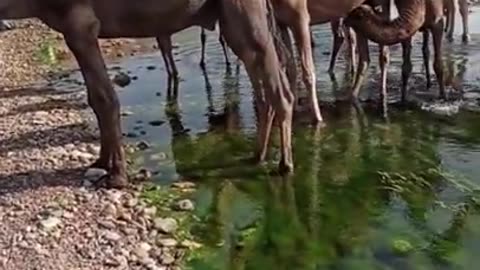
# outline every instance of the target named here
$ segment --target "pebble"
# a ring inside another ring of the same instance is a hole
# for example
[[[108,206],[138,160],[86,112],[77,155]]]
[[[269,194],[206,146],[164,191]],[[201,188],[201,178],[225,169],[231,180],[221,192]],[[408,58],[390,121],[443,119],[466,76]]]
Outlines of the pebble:
[[[121,237],[118,233],[111,231],[107,231],[106,233],[105,231],[104,238],[110,241],[115,242],[119,241],[121,238]]]
[[[167,265],[173,264],[175,261],[175,259],[173,255],[172,255],[168,252],[163,252],[163,253],[160,257],[160,259],[162,263],[162,264]]]
[[[178,224],[176,220],[172,218],[157,218],[153,220],[154,224],[154,228],[164,233],[169,234],[174,233],[178,228]]]
[[[165,122],[166,121],[158,120],[153,120],[155,121],[151,121],[150,120],[149,125],[156,127],[162,126]]]
[[[138,199],[136,198],[132,198],[128,200],[125,205],[126,207],[131,208],[137,205],[138,203]]]
[[[61,220],[59,218],[55,217],[47,217],[49,218],[40,221],[40,228],[46,231],[50,231],[54,229],[61,224]]]
[[[131,79],[130,76],[125,73],[121,72],[117,73],[113,79],[113,82],[119,86],[122,87],[124,87],[130,84],[131,83]]]
[[[179,211],[193,211],[195,207],[192,201],[188,199],[178,201],[174,206],[173,209]]]
[[[157,212],[157,208],[154,206],[146,208],[143,211],[144,215],[147,216],[151,217],[155,216]]]
[[[134,181],[139,182],[144,182],[150,180],[152,176],[152,173],[147,169],[144,168],[140,169],[138,173],[135,175],[134,180]]]
[[[108,203],[104,208],[102,212],[102,215],[108,217],[116,217],[117,215],[117,207],[112,203]]]
[[[149,149],[151,147],[149,143],[145,141],[140,141],[140,142],[136,144],[138,145],[136,145],[139,150],[143,151]]]
[[[143,259],[149,257],[149,252],[152,248],[151,245],[145,242],[142,242],[136,246],[133,252],[138,258],[142,260]]]
[[[196,187],[196,184],[192,182],[184,181],[180,182],[177,182],[172,184],[172,187],[180,189],[192,189]]]
[[[177,240],[176,240],[172,238],[158,238],[156,242],[158,246],[163,247],[173,247],[177,246],[178,243]]]

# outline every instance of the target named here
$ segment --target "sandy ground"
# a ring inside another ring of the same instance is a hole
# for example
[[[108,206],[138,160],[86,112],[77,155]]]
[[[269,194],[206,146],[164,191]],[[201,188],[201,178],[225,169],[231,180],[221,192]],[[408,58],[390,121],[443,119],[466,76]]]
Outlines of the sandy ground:
[[[24,21],[17,24],[17,29],[0,34],[0,137],[0,269],[10,270],[37,269],[176,269],[175,265],[181,257],[174,235],[177,225],[175,220],[158,216],[154,208],[149,207],[139,199],[139,188],[123,191],[96,190],[91,187],[84,169],[96,158],[99,150],[97,129],[86,101],[86,92],[83,86],[79,86],[77,91],[66,92],[48,87],[49,73],[53,67],[39,60],[39,51],[46,42],[53,44],[57,57],[66,63],[71,63],[71,57],[60,36],[36,21]],[[150,48],[143,48],[132,40],[102,41],[102,50],[108,59],[136,53]]]

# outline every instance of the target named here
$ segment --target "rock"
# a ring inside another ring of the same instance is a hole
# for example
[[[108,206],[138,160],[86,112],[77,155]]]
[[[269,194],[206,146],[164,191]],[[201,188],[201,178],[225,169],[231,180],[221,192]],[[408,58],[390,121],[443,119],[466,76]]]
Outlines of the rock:
[[[154,70],[157,68],[155,66],[151,65],[149,66],[147,66],[147,70]]]
[[[128,267],[128,261],[126,257],[122,255],[115,255],[117,256],[110,257],[106,259],[105,264],[105,265],[109,266],[125,268]]]
[[[136,144],[138,145],[136,145],[139,150],[143,151],[150,148],[151,147],[150,144],[145,141],[140,141],[140,142]]]
[[[107,220],[105,221],[97,221],[97,222],[100,226],[108,229],[112,229],[116,228],[116,225],[111,221]]]
[[[137,138],[139,135],[135,133],[132,132],[128,132],[125,136],[128,138]]]
[[[120,200],[122,196],[122,193],[119,191],[115,190],[111,189],[113,190],[107,190],[106,192],[106,196],[107,200],[115,204],[120,204]]]
[[[90,168],[85,172],[84,176],[90,179],[97,179],[104,176],[108,174],[108,173],[106,170],[98,168]]]
[[[191,249],[196,249],[202,247],[202,245],[201,244],[194,241],[192,241],[187,239],[183,241],[182,241],[180,245],[180,246]]]
[[[61,220],[59,218],[55,217],[50,217],[46,219],[40,221],[40,228],[44,230],[45,231],[50,231],[54,229],[60,225],[61,224]]]
[[[156,215],[157,211],[157,208],[154,206],[146,208],[143,210],[143,214],[146,216],[152,217]]]
[[[154,154],[150,156],[150,159],[153,161],[162,161],[167,159],[167,155],[165,153],[161,152],[160,153]]]
[[[169,234],[174,233],[178,228],[178,224],[176,220],[172,218],[156,218],[154,221],[154,228],[164,233]]]
[[[156,242],[158,246],[163,247],[173,247],[177,246],[178,242],[175,239],[171,238],[158,238]]]
[[[128,200],[125,204],[126,207],[131,208],[137,205],[138,203],[138,199],[136,198],[132,198]]]
[[[152,176],[152,173],[148,170],[144,168],[140,169],[139,172],[135,175],[134,180],[135,181],[140,182],[144,182],[150,180]]]
[[[175,261],[175,259],[173,255],[168,252],[164,252],[160,257],[160,260],[163,265],[170,265],[174,263]]]
[[[112,203],[108,203],[104,208],[102,212],[102,215],[108,217],[117,217],[117,207]]]
[[[151,245],[145,242],[142,242],[137,245],[133,251],[134,254],[141,260],[145,258],[149,257],[149,252],[152,248]]]
[[[184,181],[180,182],[177,182],[172,184],[172,187],[180,189],[192,189],[196,187],[196,184],[192,182]]]
[[[123,209],[119,211],[118,212],[118,219],[128,222],[132,222],[133,218],[132,220],[132,214],[127,211],[128,210]]]
[[[113,82],[119,86],[122,87],[124,87],[130,84],[131,83],[131,79],[130,76],[125,73],[121,72],[117,73],[113,79]]]
[[[90,154],[95,155],[99,155],[100,151],[100,146],[95,145],[91,144],[88,144],[86,149]]]
[[[122,110],[120,114],[122,117],[127,117],[133,115],[133,112],[126,110]]]
[[[194,205],[192,201],[188,199],[184,199],[177,202],[173,207],[174,210],[181,211],[193,211],[194,209]]]
[[[149,125],[156,127],[162,126],[165,122],[166,121],[158,120],[153,120],[155,121],[151,121],[150,120]]]
[[[111,231],[107,231],[106,233],[105,231],[104,238],[109,241],[116,242],[120,240],[121,239],[121,235],[115,232]]]
[[[90,181],[85,179],[84,181],[83,179],[82,185],[83,187],[88,188],[92,187],[93,185],[94,184]]]

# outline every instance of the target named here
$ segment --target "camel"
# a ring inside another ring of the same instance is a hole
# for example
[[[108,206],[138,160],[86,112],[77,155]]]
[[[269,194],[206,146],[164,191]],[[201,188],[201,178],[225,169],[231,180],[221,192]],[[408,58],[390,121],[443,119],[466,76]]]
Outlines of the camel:
[[[367,0],[271,0],[274,6],[277,18],[281,24],[292,31],[294,36],[299,53],[302,68],[303,80],[308,96],[310,111],[313,122],[318,123],[323,121],[318,103],[316,89],[316,79],[315,70],[313,62],[311,38],[309,27],[311,25],[326,23],[344,17],[353,10],[356,17],[363,19],[357,30],[369,39],[387,45],[395,44],[411,36],[423,25],[425,10],[425,0],[404,0],[399,11],[400,16],[391,22],[387,23],[383,20],[379,20],[376,15],[372,13],[370,9],[362,5]],[[294,83],[295,73],[294,68],[289,68],[289,72],[290,81],[293,91],[296,92]]]
[[[469,0],[443,0],[444,9],[444,13],[446,17],[446,23],[445,28],[446,36],[449,41],[453,41],[453,37],[455,24],[455,20],[457,7],[462,18],[463,31],[462,38],[463,42],[468,42],[470,38],[469,33],[468,21],[469,11],[468,12]]]
[[[423,45],[422,49],[427,81],[427,88],[431,88],[431,80],[429,64],[429,32],[433,35],[434,51],[434,68],[439,86],[440,98],[446,98],[443,80],[442,40],[443,36],[444,22],[443,12],[444,6],[442,1],[432,0],[426,0],[426,6],[425,21],[420,30],[423,32]],[[356,37],[358,38],[359,60],[357,74],[352,91],[352,98],[356,101],[368,66],[370,61],[369,57],[368,40],[360,34]],[[411,58],[412,38],[410,37],[401,42],[403,52],[402,81],[401,100],[404,104],[406,100],[408,81],[412,69]],[[381,76],[381,101],[386,108],[387,100],[386,79],[387,75],[386,72],[389,61],[388,52],[381,50],[380,56]],[[389,0],[385,0],[382,4],[382,10],[390,11]],[[356,20],[349,17],[347,21],[356,31]],[[396,5],[400,8],[403,3],[401,0],[395,0]],[[389,12],[385,12],[384,15],[389,17]]]
[[[205,57],[206,39],[206,35],[205,30],[203,27],[201,30],[201,56],[200,66],[204,69],[205,67]],[[227,67],[231,66],[230,65],[229,57],[228,56],[226,43],[224,37],[220,34],[218,40],[222,48],[225,60]]]
[[[293,105],[293,97],[282,64],[286,62],[287,53],[277,54],[276,48],[283,48],[277,34],[273,36],[275,25],[271,9],[268,12],[265,1],[251,0],[224,0],[220,3],[216,0],[164,0],[160,6],[156,1],[144,0],[98,0],[94,1],[82,0],[2,0],[0,7],[0,20],[11,19],[38,18],[54,30],[62,33],[67,45],[75,57],[85,81],[88,95],[88,102],[96,116],[100,132],[100,157],[91,167],[106,169],[109,173],[105,180],[107,188],[122,188],[128,185],[125,156],[122,144],[119,100],[107,73],[105,63],[98,44],[98,38],[126,38],[165,37],[189,27],[196,25],[213,31],[217,21],[220,22],[221,32],[229,46],[245,65],[254,89],[257,108],[260,113],[256,160],[261,161],[265,159],[272,124],[274,120],[281,130],[281,160],[279,166],[283,171],[293,171],[291,147],[291,124]],[[316,23],[344,16],[364,2],[364,0],[322,0],[311,2],[308,10],[306,2],[300,5],[296,4],[294,0],[285,1],[286,6],[279,5],[279,0],[274,0],[275,17],[283,19],[283,23],[291,27],[299,43],[305,75],[316,116],[320,116],[313,83],[315,79],[308,26],[310,21],[309,10]],[[380,22],[365,9],[361,8],[355,12],[356,18],[363,18],[357,27],[368,29],[364,31],[368,38],[390,44],[411,36],[423,22],[425,10],[423,4],[425,0],[402,0],[406,3],[400,13],[400,18],[391,22]]]

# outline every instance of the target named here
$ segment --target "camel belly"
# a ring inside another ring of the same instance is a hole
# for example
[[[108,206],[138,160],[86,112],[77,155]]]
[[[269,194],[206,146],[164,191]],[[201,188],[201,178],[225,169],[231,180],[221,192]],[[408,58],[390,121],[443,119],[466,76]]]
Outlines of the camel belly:
[[[216,20],[216,11],[212,1],[206,0],[137,0],[133,1],[129,0],[97,0],[93,2],[95,14],[100,22],[100,32],[99,37],[104,38],[137,37],[151,37],[168,34],[172,34],[191,26],[198,25],[208,29],[212,29]]]
[[[328,22],[332,20],[337,19],[344,17],[353,10],[365,2],[365,0],[308,0],[308,9],[310,14],[311,20],[311,24],[319,24]]]

